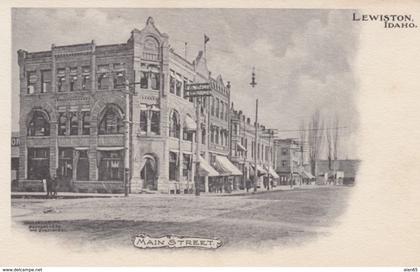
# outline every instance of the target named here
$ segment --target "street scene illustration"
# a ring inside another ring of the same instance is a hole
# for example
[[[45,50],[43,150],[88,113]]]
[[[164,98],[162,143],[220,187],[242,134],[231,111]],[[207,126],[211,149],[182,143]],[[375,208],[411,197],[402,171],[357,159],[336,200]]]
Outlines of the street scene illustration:
[[[62,9],[16,8],[12,11],[13,75],[12,80],[11,197],[12,219],[17,229],[63,240],[75,250],[87,244],[94,248],[131,247],[135,250],[151,248],[194,248],[222,250],[226,248],[286,245],[300,245],[331,234],[350,201],[353,187],[357,185],[357,170],[361,162],[357,155],[358,114],[356,108],[357,85],[352,67],[358,44],[358,28],[352,22],[353,10],[234,9]]]

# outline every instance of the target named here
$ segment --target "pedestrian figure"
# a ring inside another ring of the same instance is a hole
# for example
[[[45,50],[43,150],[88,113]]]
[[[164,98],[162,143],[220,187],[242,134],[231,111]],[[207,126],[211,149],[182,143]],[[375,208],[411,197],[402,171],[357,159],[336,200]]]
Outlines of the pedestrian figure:
[[[246,180],[246,190],[248,193],[251,186],[251,181],[248,177]]]
[[[57,191],[58,183],[56,175],[54,174],[51,180],[51,193],[56,199],[57,195]]]
[[[47,199],[51,197],[49,196],[52,196],[52,180],[49,174],[49,172],[46,177],[46,181],[47,193],[46,197]]]

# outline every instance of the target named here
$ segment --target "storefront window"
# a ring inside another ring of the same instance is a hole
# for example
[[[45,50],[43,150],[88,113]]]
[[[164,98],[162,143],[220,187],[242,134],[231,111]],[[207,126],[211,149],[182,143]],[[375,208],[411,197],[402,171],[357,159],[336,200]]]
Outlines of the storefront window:
[[[169,152],[169,180],[175,181],[179,181],[178,164],[178,153],[174,152]]]
[[[89,180],[89,164],[88,151],[86,150],[78,150],[76,151],[77,161],[77,180],[81,181],[85,181]]]
[[[191,155],[189,154],[183,154],[183,162],[182,175],[185,180],[190,180],[191,178],[191,172],[192,166]]]
[[[35,180],[44,179],[48,176],[49,172],[49,148],[29,148],[28,151],[28,179],[31,180]]]
[[[56,173],[62,178],[66,180],[68,180],[72,179],[73,175],[73,148],[59,148],[59,167],[58,171],[60,172]]]
[[[99,165],[99,180],[104,181],[112,181],[110,180],[119,181],[123,181],[123,174],[124,168],[123,164],[122,151],[97,151],[100,152],[101,159]]]

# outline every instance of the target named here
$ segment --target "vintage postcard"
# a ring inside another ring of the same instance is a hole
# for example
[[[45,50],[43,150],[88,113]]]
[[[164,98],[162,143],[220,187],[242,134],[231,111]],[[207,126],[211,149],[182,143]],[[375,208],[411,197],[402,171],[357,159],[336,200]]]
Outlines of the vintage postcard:
[[[392,5],[379,1],[370,2],[314,3],[235,2],[231,4],[198,2],[116,3],[107,2],[77,3],[18,1],[2,8],[4,27],[1,55],[5,57],[1,99],[4,109],[2,135],[4,142],[2,164],[4,176],[2,181],[0,267],[101,266],[396,266],[415,271],[420,263],[420,205],[418,175],[420,156],[419,104],[420,94],[420,4],[413,1]]]

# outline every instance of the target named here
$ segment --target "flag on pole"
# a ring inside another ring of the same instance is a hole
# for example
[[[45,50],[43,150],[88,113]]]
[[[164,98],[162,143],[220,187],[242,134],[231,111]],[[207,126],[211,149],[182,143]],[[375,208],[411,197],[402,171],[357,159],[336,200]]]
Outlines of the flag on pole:
[[[209,38],[205,33],[204,35],[204,44],[206,44],[210,39]]]

